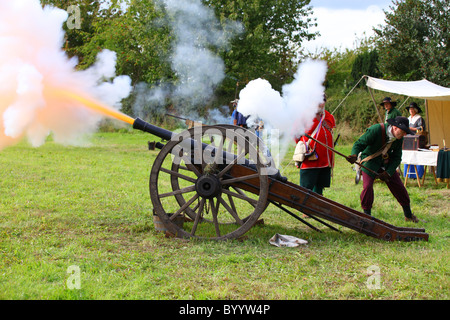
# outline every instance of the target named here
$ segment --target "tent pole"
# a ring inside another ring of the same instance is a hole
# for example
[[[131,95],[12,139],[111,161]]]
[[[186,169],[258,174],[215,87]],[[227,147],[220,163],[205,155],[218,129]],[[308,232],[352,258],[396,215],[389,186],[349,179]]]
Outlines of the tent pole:
[[[402,107],[403,109],[403,107],[410,98],[410,96],[407,97],[407,98],[401,105],[398,109],[400,112]]]
[[[340,107],[347,98],[359,84],[363,79],[367,77],[365,74],[364,76],[362,76],[360,80],[357,83],[350,91],[340,103],[331,114],[334,115],[334,114]]]
[[[427,136],[428,134],[427,140],[428,138],[428,144],[431,144],[431,133],[429,127],[430,129],[429,122],[428,105],[428,99],[425,99],[424,102],[425,106],[426,122]]]
[[[368,87],[369,92],[370,94],[375,107],[375,111],[376,110],[379,117],[381,123],[383,123],[384,122],[379,111],[377,107],[377,105],[370,87]]]

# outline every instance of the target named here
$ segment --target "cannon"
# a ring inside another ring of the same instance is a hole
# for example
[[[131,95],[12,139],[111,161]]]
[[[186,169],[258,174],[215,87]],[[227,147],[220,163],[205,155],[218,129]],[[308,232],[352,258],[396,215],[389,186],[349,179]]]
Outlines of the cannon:
[[[137,117],[133,124],[133,128],[158,136],[165,142],[156,145],[160,150],[150,170],[149,189],[154,212],[170,233],[176,237],[221,240],[240,238],[256,224],[260,221],[260,217],[270,203],[318,232],[324,232],[301,217],[294,211],[298,211],[333,230],[342,232],[331,224],[337,224],[374,238],[390,241],[407,241],[428,240],[429,236],[424,229],[416,228],[397,227],[331,200],[291,182],[282,176],[276,167],[267,147],[252,131],[232,125],[196,126],[178,134],[151,124]]]

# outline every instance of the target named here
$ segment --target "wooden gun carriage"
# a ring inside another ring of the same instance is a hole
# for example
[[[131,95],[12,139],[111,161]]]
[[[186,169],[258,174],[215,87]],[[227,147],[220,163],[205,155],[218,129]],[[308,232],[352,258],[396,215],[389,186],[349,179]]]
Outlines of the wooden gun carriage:
[[[290,182],[280,175],[267,148],[259,138],[251,131],[231,125],[202,126],[194,127],[179,134],[158,127],[137,118],[132,127],[153,134],[167,141],[164,145],[158,142],[157,147],[161,149],[151,168],[149,186],[154,212],[170,233],[178,237],[210,239],[219,240],[240,238],[255,225],[269,204],[274,205],[318,232],[322,231],[292,211],[299,211],[334,230],[340,231],[328,222],[343,226],[372,237],[389,241],[405,241],[428,240],[428,235],[424,229],[397,227],[326,198]]]

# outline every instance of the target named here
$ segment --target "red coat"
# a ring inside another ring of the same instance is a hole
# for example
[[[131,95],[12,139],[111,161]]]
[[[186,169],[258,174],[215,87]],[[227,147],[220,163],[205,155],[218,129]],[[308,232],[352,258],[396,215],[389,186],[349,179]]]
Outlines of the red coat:
[[[313,135],[314,131],[319,124],[321,119],[314,118],[312,127],[306,131],[306,135],[307,134],[334,149],[334,141],[332,131],[335,127],[335,121],[334,116],[325,110],[324,112],[322,123],[317,133]],[[311,149],[315,148],[315,150],[318,156],[318,159],[313,161],[306,159],[302,162],[301,169],[321,168],[328,167],[334,167],[334,153],[328,149],[312,140],[308,148]],[[304,136],[296,139],[296,144],[301,139],[306,142],[308,139]]]

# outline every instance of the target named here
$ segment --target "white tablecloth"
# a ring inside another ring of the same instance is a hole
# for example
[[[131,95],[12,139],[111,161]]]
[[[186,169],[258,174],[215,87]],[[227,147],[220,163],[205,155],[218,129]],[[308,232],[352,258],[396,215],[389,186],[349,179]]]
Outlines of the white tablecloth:
[[[415,151],[403,150],[402,153],[402,163],[406,164],[415,165],[433,166],[437,166],[438,152],[428,151]]]

